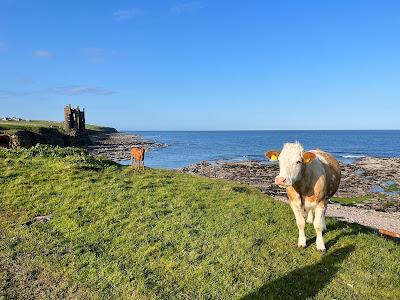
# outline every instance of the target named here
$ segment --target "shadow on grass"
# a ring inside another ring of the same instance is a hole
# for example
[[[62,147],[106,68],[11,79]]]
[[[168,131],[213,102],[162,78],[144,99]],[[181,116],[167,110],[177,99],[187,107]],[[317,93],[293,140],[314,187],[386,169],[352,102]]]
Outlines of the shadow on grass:
[[[367,228],[357,224],[346,224],[340,221],[338,221],[327,229],[329,230],[327,231],[333,231],[338,229],[343,230],[344,224],[349,229],[343,232],[342,232],[334,238],[326,241],[325,244],[327,250],[328,250],[332,247],[342,238],[348,236],[355,236],[361,233],[370,233],[371,231]]]
[[[338,230],[342,230],[346,226],[349,230],[342,232],[338,235],[332,239],[328,239],[325,235],[326,232],[324,230],[324,236],[323,236],[325,243],[326,249],[328,250],[332,247],[342,238],[348,236],[353,236],[358,234],[362,232],[367,233],[372,231],[369,229],[357,224],[349,224],[339,221],[337,221],[333,224],[328,225],[327,232],[332,231]],[[315,235],[314,237],[309,238],[306,243],[307,247],[314,246],[315,248],[316,239]]]
[[[307,299],[313,297],[329,283],[334,278],[342,263],[350,253],[354,250],[354,246],[348,246],[339,249],[322,257],[322,258],[319,262],[296,270],[291,272],[286,275],[275,280],[267,283],[260,288],[242,298],[242,300],[257,299]]]

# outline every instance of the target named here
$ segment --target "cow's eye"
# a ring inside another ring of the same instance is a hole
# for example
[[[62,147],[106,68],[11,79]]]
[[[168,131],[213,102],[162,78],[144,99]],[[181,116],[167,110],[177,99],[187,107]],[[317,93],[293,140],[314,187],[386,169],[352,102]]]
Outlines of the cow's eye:
[[[298,162],[297,160],[297,164],[301,164],[303,162],[299,160]]]

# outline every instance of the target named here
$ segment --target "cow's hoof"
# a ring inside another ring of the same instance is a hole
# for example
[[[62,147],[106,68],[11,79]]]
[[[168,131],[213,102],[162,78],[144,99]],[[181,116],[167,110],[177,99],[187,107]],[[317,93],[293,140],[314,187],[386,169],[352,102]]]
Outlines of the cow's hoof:
[[[324,248],[318,249],[317,247],[317,251],[319,251],[322,255],[326,253],[326,249]]]
[[[298,248],[305,249],[306,247],[306,245],[304,244],[298,244],[297,246]]]

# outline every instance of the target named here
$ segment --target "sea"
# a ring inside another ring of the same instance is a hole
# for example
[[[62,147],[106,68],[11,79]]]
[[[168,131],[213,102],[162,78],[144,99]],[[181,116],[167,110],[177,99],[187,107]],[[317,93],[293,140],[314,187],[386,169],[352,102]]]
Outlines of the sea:
[[[268,163],[264,156],[265,151],[272,149],[281,149],[284,143],[298,141],[308,150],[319,148],[332,154],[339,160],[346,163],[351,163],[364,156],[383,157],[400,157],[400,130],[292,130],[288,131],[129,131],[127,132],[141,135],[144,139],[151,140],[168,145],[167,147],[159,148],[153,148],[146,153],[145,162],[146,166],[155,168],[172,169],[180,168],[201,161],[210,161],[208,162],[255,160],[264,163]],[[122,161],[121,164],[128,164],[130,161]]]

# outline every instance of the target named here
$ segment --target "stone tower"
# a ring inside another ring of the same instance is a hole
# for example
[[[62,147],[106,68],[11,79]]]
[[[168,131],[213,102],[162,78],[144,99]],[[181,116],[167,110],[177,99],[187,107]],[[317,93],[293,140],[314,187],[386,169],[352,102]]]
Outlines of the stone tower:
[[[64,108],[64,128],[66,133],[70,135],[77,135],[81,133],[85,133],[85,110],[81,111],[79,107],[79,106],[75,109],[71,108],[70,104]]]

